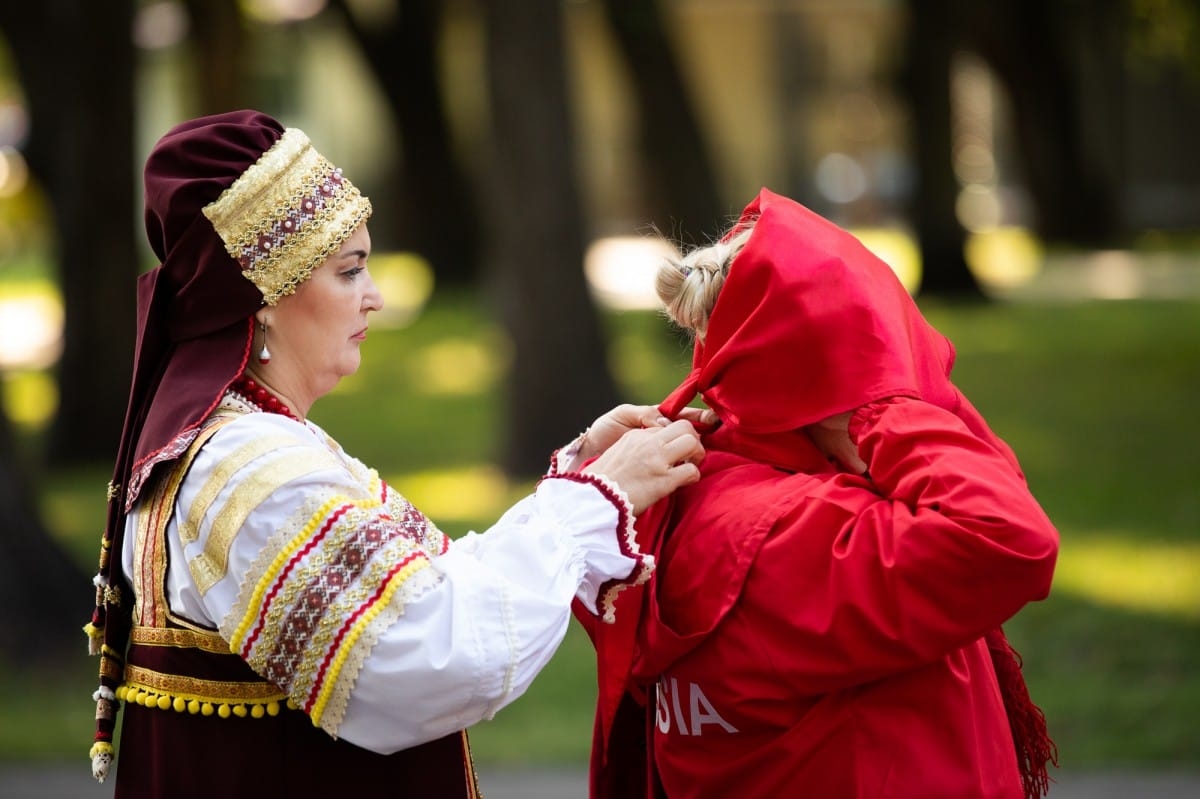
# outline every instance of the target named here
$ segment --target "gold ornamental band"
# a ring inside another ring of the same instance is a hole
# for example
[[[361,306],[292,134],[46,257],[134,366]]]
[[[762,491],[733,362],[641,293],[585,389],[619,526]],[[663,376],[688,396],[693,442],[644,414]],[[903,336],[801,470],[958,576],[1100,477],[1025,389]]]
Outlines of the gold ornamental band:
[[[132,629],[130,637],[131,643],[150,646],[162,646],[199,649],[206,652],[228,655],[232,653],[230,646],[217,632],[206,632],[184,629],[137,626]]]

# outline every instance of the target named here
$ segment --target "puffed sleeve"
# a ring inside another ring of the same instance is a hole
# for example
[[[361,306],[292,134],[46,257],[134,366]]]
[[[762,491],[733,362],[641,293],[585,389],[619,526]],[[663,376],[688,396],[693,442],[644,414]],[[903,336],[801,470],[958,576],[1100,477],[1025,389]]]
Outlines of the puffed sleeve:
[[[589,475],[552,475],[485,532],[453,541],[372,471],[344,453],[314,425],[305,426],[282,417],[254,414],[225,426],[201,449],[178,493],[171,544],[180,551],[169,574],[171,608],[201,623],[211,623],[255,670],[278,686],[324,730],[371,750],[388,753],[443,736],[486,718],[521,695],[556,650],[570,622],[572,599],[594,604],[601,586],[644,579],[651,566],[621,528],[630,525],[630,510],[620,491]]]
[[[806,693],[821,693],[864,682],[930,662],[981,637],[1016,613],[1023,605],[1048,595],[1058,549],[1058,533],[1008,457],[971,433],[956,416],[919,400],[897,398],[861,408],[851,421],[851,433],[868,465],[872,484],[866,491],[858,478],[837,478],[783,514],[759,558],[760,566],[793,587],[795,601],[763,604],[788,639],[780,669]]]

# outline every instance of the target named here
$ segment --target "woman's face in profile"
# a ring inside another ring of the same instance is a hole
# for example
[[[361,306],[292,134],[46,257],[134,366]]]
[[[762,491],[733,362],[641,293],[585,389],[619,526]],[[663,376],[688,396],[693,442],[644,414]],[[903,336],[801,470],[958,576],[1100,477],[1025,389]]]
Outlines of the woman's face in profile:
[[[269,314],[268,343],[271,350],[276,381],[315,400],[332,390],[340,379],[357,371],[361,362],[359,347],[366,338],[369,312],[382,309],[383,299],[369,273],[367,264],[371,246],[370,235],[364,223],[289,296],[283,297]]]

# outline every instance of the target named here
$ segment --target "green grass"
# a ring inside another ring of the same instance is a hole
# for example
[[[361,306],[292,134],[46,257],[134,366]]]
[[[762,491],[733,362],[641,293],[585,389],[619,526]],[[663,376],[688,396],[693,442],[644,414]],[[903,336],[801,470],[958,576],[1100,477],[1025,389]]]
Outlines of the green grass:
[[[1023,653],[1031,692],[1045,710],[1065,766],[1200,766],[1196,720],[1200,713],[1200,542],[1200,416],[1194,409],[1200,365],[1200,301],[926,306],[926,313],[958,345],[957,383],[1019,454],[1031,485],[1061,530],[1063,545],[1052,598],[1028,608],[1007,626],[1014,645]],[[501,339],[470,295],[440,296],[415,323],[405,329],[372,332],[361,371],[318,405],[313,415],[351,451],[375,467],[453,535],[485,526],[528,485],[507,485],[493,465],[501,411],[497,391],[502,374]],[[476,757],[483,764],[584,763],[590,739],[594,682],[589,644],[574,625],[565,644],[527,695],[473,732]],[[61,673],[0,672],[4,722],[0,727],[0,759],[81,758],[89,745],[91,674],[81,633],[79,663],[64,664]],[[613,365],[631,400],[649,402],[660,398],[685,373],[691,354],[653,313],[629,312],[608,317]],[[48,521],[89,570],[93,567],[107,466],[49,477],[42,500]]]

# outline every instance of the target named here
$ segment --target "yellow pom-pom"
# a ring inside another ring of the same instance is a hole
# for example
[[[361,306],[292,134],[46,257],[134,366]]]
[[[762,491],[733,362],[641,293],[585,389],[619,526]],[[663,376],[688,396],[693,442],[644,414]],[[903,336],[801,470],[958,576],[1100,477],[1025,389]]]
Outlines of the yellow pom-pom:
[[[286,700],[286,704],[288,708],[294,710],[299,709],[299,707],[295,701],[290,697]]]
[[[196,714],[200,712],[201,706],[199,701],[195,699],[187,701],[187,711],[191,714]]]
[[[204,702],[201,707],[201,715],[206,716],[210,716],[213,714],[214,710],[212,703]]]
[[[218,716],[223,719],[227,719],[231,714],[231,710],[228,704],[222,703],[218,708]]]
[[[124,701],[127,691],[125,685],[121,685],[114,691],[116,699],[120,701]]]
[[[251,707],[250,712],[251,717],[257,719],[262,718],[265,714],[265,710],[262,704],[256,704]]]
[[[187,706],[187,701],[181,697],[176,697],[173,701],[172,705],[174,710],[177,712],[184,712]]]
[[[158,709],[165,710],[169,709],[172,705],[172,698],[166,695],[160,695],[157,699],[156,704]]]
[[[89,757],[94,758],[99,754],[113,754],[114,750],[112,743],[102,741],[98,741],[94,743],[89,752]]]
[[[266,711],[269,716],[274,717],[278,715],[281,709],[279,701],[270,701],[266,707]]]
[[[247,713],[246,705],[241,704],[232,706],[232,711],[234,715],[240,718],[246,717]]]

